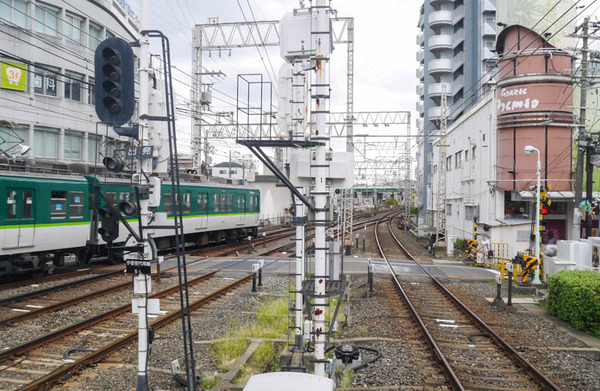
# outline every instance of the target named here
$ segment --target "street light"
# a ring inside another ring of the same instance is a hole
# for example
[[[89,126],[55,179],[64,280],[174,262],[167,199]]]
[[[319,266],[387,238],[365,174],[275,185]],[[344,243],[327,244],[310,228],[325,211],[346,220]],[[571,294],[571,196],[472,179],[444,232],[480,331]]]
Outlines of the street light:
[[[530,154],[536,151],[537,153],[537,175],[536,198],[536,207],[535,211],[536,215],[535,238],[535,256],[538,262],[538,266],[535,270],[533,284],[540,284],[541,282],[539,276],[540,269],[541,265],[540,250],[540,233],[539,229],[540,225],[540,193],[541,171],[540,150],[530,145],[524,147],[524,153]]]

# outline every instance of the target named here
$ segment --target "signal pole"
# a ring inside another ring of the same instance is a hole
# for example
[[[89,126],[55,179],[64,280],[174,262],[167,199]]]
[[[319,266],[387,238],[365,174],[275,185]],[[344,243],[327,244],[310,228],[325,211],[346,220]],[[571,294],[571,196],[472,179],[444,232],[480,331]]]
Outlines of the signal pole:
[[[313,318],[315,341],[314,359],[315,357],[314,374],[320,376],[325,376],[325,342],[327,322],[325,317],[326,273],[326,244],[327,200],[328,196],[327,179],[328,170],[326,158],[326,145],[317,145],[315,149],[315,158],[312,176],[314,180],[315,238],[315,300]],[[325,142],[329,140],[328,130],[326,125],[330,92],[328,79],[329,57],[331,52],[330,43],[330,7],[327,0],[316,0],[310,10],[312,19],[312,46],[316,51],[314,59],[315,63],[315,82],[312,93],[316,97],[313,112],[315,117],[311,134],[312,139],[316,141]]]
[[[138,295],[137,299],[138,317],[138,370],[136,391],[149,391],[147,365],[149,352],[148,329],[148,317],[147,298],[152,291],[150,274],[136,272],[134,279],[134,294]],[[149,122],[147,118],[149,109],[149,36],[143,33],[140,37],[140,44],[139,57],[140,61],[139,74],[139,84],[140,88],[138,112],[139,116],[139,137],[142,145],[149,145]],[[152,262],[152,252],[149,247],[146,230],[140,230],[141,241],[137,244],[143,246],[142,260]],[[152,173],[152,158],[139,161],[138,170],[141,185],[146,183],[145,175],[142,174],[142,170],[147,174]],[[148,209],[149,200],[140,198],[140,226],[147,227],[149,222]],[[148,31],[148,0],[141,0],[141,13],[140,17],[141,31]]]

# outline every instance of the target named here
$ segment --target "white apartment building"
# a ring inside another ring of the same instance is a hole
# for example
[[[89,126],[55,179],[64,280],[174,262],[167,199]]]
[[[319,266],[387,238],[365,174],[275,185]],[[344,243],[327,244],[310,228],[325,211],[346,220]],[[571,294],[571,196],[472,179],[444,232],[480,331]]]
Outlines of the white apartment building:
[[[21,142],[32,149],[22,157],[31,165],[85,169],[94,165],[104,140],[117,138],[114,132],[98,122],[94,107],[94,50],[105,38],[117,36],[131,42],[137,41],[139,26],[137,19],[124,0],[47,0],[43,2],[35,0],[0,0],[0,58],[1,74],[0,95],[0,120],[4,125],[0,130],[4,142],[0,144],[0,149],[5,150]],[[4,120],[17,127],[12,131]]]

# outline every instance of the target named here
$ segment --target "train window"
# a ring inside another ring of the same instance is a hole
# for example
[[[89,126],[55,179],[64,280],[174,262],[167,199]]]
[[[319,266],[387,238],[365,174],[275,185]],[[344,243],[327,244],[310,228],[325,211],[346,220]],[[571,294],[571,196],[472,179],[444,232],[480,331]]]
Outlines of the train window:
[[[202,193],[198,195],[198,208],[200,212],[205,213],[207,212],[208,198],[208,194],[206,193]]]
[[[84,193],[82,192],[70,191],[70,218],[84,218],[84,205],[85,207],[84,198]]]
[[[25,219],[32,219],[33,217],[33,193],[30,191],[24,191],[23,194],[23,214],[22,218]]]
[[[168,193],[164,194],[164,211],[168,214],[173,214],[173,201],[172,194]]]
[[[228,211],[227,204],[227,195],[225,194],[221,194],[220,197],[220,204],[221,212],[226,212]]]
[[[65,219],[67,216],[67,191],[51,191],[51,219]]]
[[[245,195],[239,195],[238,198],[238,205],[237,205],[239,213],[240,212],[245,212]]]
[[[16,219],[17,217],[17,192],[15,191],[10,191],[8,192],[7,203],[7,219]]]
[[[107,192],[105,195],[108,202],[114,206],[116,207],[117,205],[117,193],[115,192]]]
[[[257,212],[259,211],[259,196],[257,195],[254,196],[255,200],[255,207],[254,211]]]
[[[134,201],[135,199],[135,192],[122,192],[120,193],[119,194],[119,202],[126,201]]]
[[[220,197],[218,194],[214,194],[213,199],[213,204],[214,212],[219,212],[220,210]]]
[[[189,193],[185,193],[182,195],[183,201],[183,212],[184,214],[188,213],[188,215],[191,211],[191,194]]]
[[[252,212],[254,211],[254,196],[251,195],[249,198],[249,211]]]
[[[234,195],[231,194],[227,195],[227,212],[233,212],[233,196]]]

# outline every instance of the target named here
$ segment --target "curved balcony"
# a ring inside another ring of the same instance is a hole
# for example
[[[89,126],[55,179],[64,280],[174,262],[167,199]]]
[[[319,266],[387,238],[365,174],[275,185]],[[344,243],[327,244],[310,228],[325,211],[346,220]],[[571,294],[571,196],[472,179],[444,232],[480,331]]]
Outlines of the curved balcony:
[[[453,59],[436,59],[434,60],[429,61],[428,66],[428,70],[429,74],[446,73],[452,72]]]
[[[429,50],[452,49],[452,35],[434,35],[428,39],[428,48]]]
[[[453,34],[452,39],[452,46],[453,48],[457,46],[462,42],[465,40],[465,32],[463,28],[461,28]]]
[[[453,11],[434,11],[429,14],[428,19],[428,25],[432,28],[437,26],[446,25],[452,25],[453,17]]]
[[[439,5],[450,3],[454,3],[454,0],[429,0],[429,4],[434,7],[441,6]]]
[[[451,95],[451,83],[434,83],[429,85],[428,84],[427,94],[428,92],[428,97],[432,98],[433,97],[438,97],[442,95],[442,90],[445,85],[445,87],[447,96]]]
[[[428,118],[430,120],[436,120],[440,118],[441,116],[441,107],[437,106],[433,106],[435,107],[430,107],[427,112]]]

